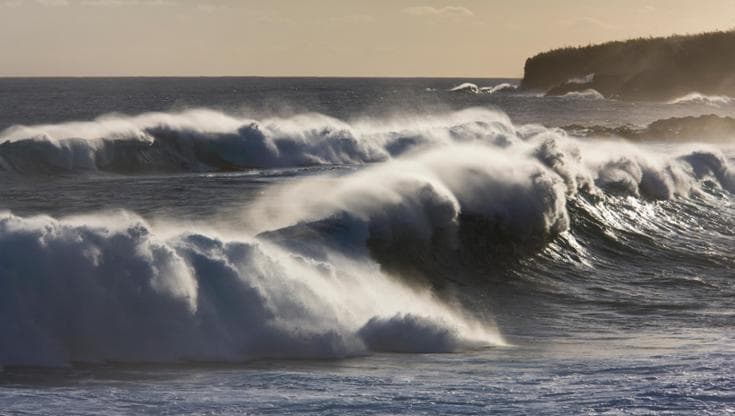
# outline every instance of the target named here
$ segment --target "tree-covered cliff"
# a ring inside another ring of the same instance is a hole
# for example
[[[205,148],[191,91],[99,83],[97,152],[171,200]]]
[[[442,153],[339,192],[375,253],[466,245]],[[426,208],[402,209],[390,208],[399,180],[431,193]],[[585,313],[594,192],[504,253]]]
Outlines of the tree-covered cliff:
[[[722,94],[735,95],[735,30],[723,32],[713,32],[694,35],[680,35],[663,38],[642,38],[624,41],[618,41],[584,47],[567,47],[538,54],[526,61],[522,88],[528,90],[542,90],[552,94],[561,94],[571,91],[593,88],[608,97],[636,100],[654,100],[671,99],[693,91],[709,94]]]

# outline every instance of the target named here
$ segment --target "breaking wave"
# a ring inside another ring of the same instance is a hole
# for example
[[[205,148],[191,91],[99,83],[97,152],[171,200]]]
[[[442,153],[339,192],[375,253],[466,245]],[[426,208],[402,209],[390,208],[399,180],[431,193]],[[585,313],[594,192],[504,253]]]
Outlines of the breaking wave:
[[[489,318],[479,319],[441,290],[444,283],[497,278],[496,270],[517,265],[520,260],[566,247],[566,258],[582,258],[586,249],[574,243],[575,222],[590,222],[589,232],[606,236],[614,227],[638,227],[636,220],[621,214],[619,201],[670,201],[715,198],[735,191],[733,155],[718,147],[686,144],[654,147],[618,141],[579,140],[559,130],[534,125],[514,126],[505,115],[489,110],[474,109],[437,116],[348,123],[320,115],[303,115],[288,119],[247,121],[208,111],[109,118],[94,122],[12,129],[3,133],[6,140],[1,150],[7,171],[48,163],[51,154],[75,167],[75,145],[89,151],[82,166],[99,170],[101,157],[137,162],[127,166],[160,166],[160,158],[117,159],[118,145],[161,146],[183,160],[211,169],[223,167],[200,156],[212,152],[242,168],[259,159],[266,167],[310,162],[372,164],[352,172],[307,177],[266,188],[260,197],[243,207],[244,228],[217,232],[182,226],[155,227],[133,213],[120,212],[61,218],[21,217],[5,211],[0,218],[0,365],[64,365],[75,362],[240,361],[266,357],[287,358],[343,357],[375,352],[447,352],[505,344]]]
[[[735,103],[735,99],[731,97],[719,95],[705,95],[697,92],[693,92],[669,101],[668,104],[676,105],[677,104],[702,104],[716,107],[725,106]]]
[[[582,77],[573,78],[566,81],[566,84],[588,84],[594,81],[595,75],[593,72]]]
[[[574,91],[568,92],[560,96],[563,98],[579,99],[594,100],[602,100],[606,98],[603,95],[597,91],[593,89],[588,89],[581,91]]]
[[[509,83],[502,83],[494,86],[480,87],[473,83],[463,83],[450,89],[451,92],[465,92],[473,94],[485,94],[490,95],[499,92],[505,92],[514,91],[518,88],[516,86]]]
[[[23,173],[50,173],[84,171],[99,171],[123,173],[224,171],[333,164],[361,164],[385,161],[413,150],[456,141],[487,140],[503,134],[502,127],[510,125],[507,116],[489,111],[476,109],[434,117],[416,117],[390,121],[359,121],[352,124],[320,114],[304,114],[289,118],[272,118],[259,121],[241,118],[209,110],[193,110],[181,113],[153,113],[132,117],[106,116],[94,121],[35,126],[17,126],[0,133],[0,171]]]
[[[0,364],[57,366],[77,362],[134,362],[241,361],[262,358],[322,358],[361,355],[371,351],[442,352],[504,344],[501,337],[489,326],[472,321],[425,290],[411,289],[387,277],[374,263],[353,261],[334,252],[308,257],[256,238],[228,239],[200,232],[158,232],[135,214],[124,213],[57,219],[45,217],[20,218],[9,213],[0,214],[0,328],[4,336],[0,349]],[[407,338],[397,343],[380,335],[400,332]]]

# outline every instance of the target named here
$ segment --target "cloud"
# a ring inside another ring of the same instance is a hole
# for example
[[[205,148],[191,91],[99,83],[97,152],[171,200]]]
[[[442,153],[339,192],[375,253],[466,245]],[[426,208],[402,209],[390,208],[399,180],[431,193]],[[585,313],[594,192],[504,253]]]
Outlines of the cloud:
[[[474,13],[468,8],[460,6],[446,6],[441,8],[437,8],[429,6],[417,6],[415,7],[409,7],[402,10],[403,13],[413,16],[438,17],[469,17],[474,16]]]

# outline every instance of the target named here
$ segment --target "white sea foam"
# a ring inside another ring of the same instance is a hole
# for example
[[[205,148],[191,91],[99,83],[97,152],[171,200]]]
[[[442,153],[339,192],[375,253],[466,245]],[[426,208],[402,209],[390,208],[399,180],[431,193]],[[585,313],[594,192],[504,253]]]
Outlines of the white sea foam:
[[[411,289],[384,275],[376,264],[366,259],[356,261],[330,252],[318,258],[290,252],[277,245],[251,238],[227,239],[208,234],[182,230],[165,238],[143,220],[127,212],[62,219],[43,217],[22,218],[6,213],[0,215],[0,330],[4,336],[0,348],[0,362],[4,365],[63,365],[73,362],[126,361],[147,362],[194,361],[239,361],[265,357],[335,357],[367,354],[380,336],[376,331],[401,332],[415,341],[401,346],[406,350],[443,352],[504,343],[492,326],[472,321],[425,290]]]
[[[450,89],[450,91],[456,92],[458,91],[469,92],[474,94],[478,94],[480,91],[479,87],[475,84],[473,83],[465,82]]]
[[[193,110],[180,113],[151,113],[133,117],[107,116],[94,121],[35,126],[17,126],[0,133],[0,169],[21,173],[93,170],[121,172],[170,171],[200,171],[320,165],[327,164],[360,164],[384,161],[409,151],[456,140],[491,139],[497,135],[500,127],[509,125],[507,116],[487,110],[471,109],[434,117],[427,116],[405,117],[392,120],[366,120],[350,123],[320,114],[304,114],[286,118],[269,118],[257,121],[208,110]]]
[[[722,95],[705,95],[697,92],[693,92],[669,101],[668,104],[702,104],[717,107],[726,106],[735,103],[735,99],[734,98]]]
[[[379,119],[367,118],[347,122],[323,115],[311,113],[285,118],[268,118],[260,120],[240,118],[209,110],[193,110],[181,113],[154,113],[131,117],[107,116],[91,122],[11,128],[0,134],[0,170],[22,174],[36,172],[90,170],[140,172],[161,170],[190,171],[286,167],[332,164],[365,164],[410,159],[415,155],[432,151],[448,160],[455,150],[464,158],[462,146],[478,146],[477,153],[489,158],[500,157],[519,163],[518,154],[532,155],[532,160],[548,165],[573,188],[579,180],[585,186],[594,181],[602,184],[601,166],[624,157],[638,167],[647,159],[663,160],[664,172],[684,170],[689,183],[699,179],[678,154],[657,155],[645,150],[645,146],[636,146],[622,155],[622,149],[632,146],[615,144],[603,156],[609,160],[592,169],[579,168],[607,146],[603,141],[584,143],[567,136],[563,132],[538,126],[515,126],[504,113],[487,109],[474,108],[438,115],[399,116]],[[689,153],[702,152],[713,155],[723,165],[715,170],[725,172],[727,163],[716,147],[688,149]],[[723,173],[719,176],[726,187],[728,175]]]
[[[467,82],[456,86],[450,89],[450,91],[455,92],[466,92],[474,94],[486,94],[488,95],[503,91],[515,90],[517,87],[511,84],[507,83],[503,83],[493,86],[480,87],[476,84]]]
[[[565,94],[560,97],[565,98],[576,99],[595,100],[601,100],[605,98],[602,94],[597,91],[593,89],[588,89],[581,91],[572,91]]]
[[[497,85],[488,87],[482,87],[480,88],[480,92],[486,94],[493,94],[498,92],[503,91],[515,90],[517,87],[511,84],[507,83],[502,83]]]
[[[595,77],[595,73],[591,73],[581,77],[574,78],[567,80],[568,85],[569,84],[587,84],[593,81]]]

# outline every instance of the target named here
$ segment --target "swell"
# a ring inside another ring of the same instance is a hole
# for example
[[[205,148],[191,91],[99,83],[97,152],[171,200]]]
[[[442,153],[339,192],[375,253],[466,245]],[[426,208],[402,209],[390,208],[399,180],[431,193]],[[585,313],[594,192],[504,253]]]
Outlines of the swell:
[[[504,115],[486,110],[472,110],[430,118],[341,124],[362,148],[386,152],[384,161],[344,175],[323,174],[264,189],[262,197],[242,208],[245,229],[218,231],[192,229],[184,224],[158,229],[132,213],[100,213],[68,218],[20,217],[7,213],[0,215],[0,311],[0,365],[61,365],[81,361],[239,361],[266,357],[301,358],[353,356],[379,351],[443,352],[505,344],[488,315],[457,305],[452,296],[453,285],[474,288],[478,282],[494,281],[570,302],[654,305],[660,296],[677,297],[673,303],[684,304],[692,286],[721,285],[725,275],[701,283],[680,282],[687,290],[671,291],[667,282],[683,280],[685,272],[661,277],[656,285],[640,277],[655,266],[668,271],[683,256],[694,270],[727,270],[734,261],[727,251],[733,236],[722,231],[733,225],[713,213],[731,213],[735,176],[728,148],[687,144],[658,147],[614,141],[592,141],[573,138],[562,131],[533,125],[515,126]],[[311,115],[291,124],[257,128],[262,131],[297,131],[304,140],[290,155],[316,154],[335,156],[332,130],[315,127],[336,120]],[[76,141],[117,140],[98,124],[82,125],[91,129]],[[197,128],[223,135],[240,125],[236,119],[231,125],[218,123]],[[51,143],[69,129],[80,135],[80,126],[64,125],[40,142]],[[28,143],[27,132],[16,130],[7,144]],[[274,154],[283,157],[295,135],[261,137],[287,137]],[[407,148],[392,154],[387,149],[409,136]],[[176,130],[174,143],[195,126],[181,124]],[[155,129],[137,118],[135,128]],[[244,156],[225,146],[233,160]],[[349,163],[378,161],[358,158]],[[158,115],[152,123],[161,132]],[[251,140],[237,134],[235,142]],[[322,161],[347,162],[326,157]]]

